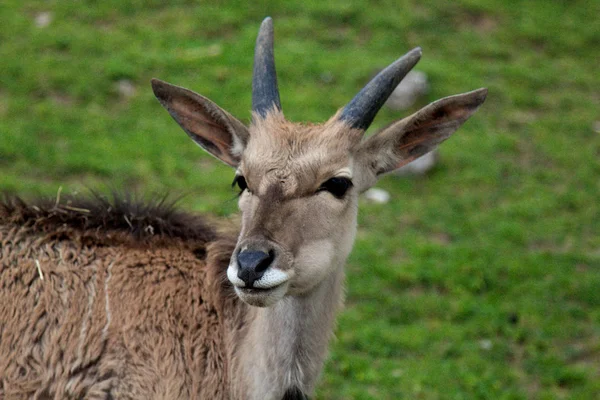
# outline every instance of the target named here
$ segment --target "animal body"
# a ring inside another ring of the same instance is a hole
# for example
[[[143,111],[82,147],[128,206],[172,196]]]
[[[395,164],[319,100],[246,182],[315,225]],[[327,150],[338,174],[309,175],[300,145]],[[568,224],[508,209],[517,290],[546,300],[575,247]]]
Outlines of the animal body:
[[[353,100],[323,125],[307,125],[288,122],[282,114],[275,72],[272,21],[268,18],[262,23],[256,46],[253,81],[253,116],[249,128],[205,97],[158,80],[152,82],[154,94],[187,134],[206,151],[235,169],[235,182],[240,188],[241,229],[237,235],[219,234],[200,218],[161,204],[143,205],[123,198],[24,202],[14,198],[0,203],[0,398],[67,399],[301,399],[313,393],[325,359],[336,316],[342,303],[345,261],[351,249],[356,229],[358,195],[373,185],[379,176],[409,163],[444,142],[483,102],[487,91],[483,89],[442,99],[364,139],[363,134],[390,93],[420,58],[421,52],[417,47],[376,76]]]

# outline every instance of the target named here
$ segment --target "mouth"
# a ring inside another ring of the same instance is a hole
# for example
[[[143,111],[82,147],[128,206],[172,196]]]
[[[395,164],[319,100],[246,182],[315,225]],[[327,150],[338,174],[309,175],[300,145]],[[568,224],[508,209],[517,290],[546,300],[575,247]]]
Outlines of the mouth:
[[[231,283],[238,297],[247,304],[260,307],[267,307],[274,304],[285,296],[289,287],[292,274],[288,271],[283,271],[277,268],[270,268],[263,274],[261,278],[253,282],[251,287],[247,286],[245,281],[238,277],[238,269],[237,265],[232,263],[227,270],[227,278]]]
[[[241,300],[250,305],[260,307],[268,307],[274,304],[284,297],[288,289],[289,282],[285,282],[268,288],[246,287],[233,286],[237,295]]]
[[[264,295],[274,291],[281,287],[284,283],[267,288],[249,287],[240,287],[236,286],[236,290],[238,290],[243,293],[250,295]]]

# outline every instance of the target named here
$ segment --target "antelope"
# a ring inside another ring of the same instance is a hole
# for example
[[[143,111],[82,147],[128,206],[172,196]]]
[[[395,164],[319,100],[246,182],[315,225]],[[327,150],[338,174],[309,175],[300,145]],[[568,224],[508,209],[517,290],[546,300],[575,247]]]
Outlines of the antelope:
[[[235,169],[234,183],[240,190],[241,229],[235,235],[219,232],[199,216],[187,214],[165,203],[139,203],[125,196],[108,201],[106,197],[24,201],[10,196],[0,203],[0,398],[181,399],[303,399],[313,394],[324,363],[335,320],[343,301],[344,265],[354,243],[359,194],[374,185],[379,177],[429,152],[446,139],[480,107],[486,97],[487,89],[446,97],[364,139],[364,134],[390,93],[421,58],[420,47],[410,51],[374,77],[345,107],[323,124],[308,125],[289,122],[283,116],[274,64],[272,19],[263,20],[256,43],[252,85],[252,120],[248,127],[206,97],[153,78],[152,89],[160,102],[197,145]]]

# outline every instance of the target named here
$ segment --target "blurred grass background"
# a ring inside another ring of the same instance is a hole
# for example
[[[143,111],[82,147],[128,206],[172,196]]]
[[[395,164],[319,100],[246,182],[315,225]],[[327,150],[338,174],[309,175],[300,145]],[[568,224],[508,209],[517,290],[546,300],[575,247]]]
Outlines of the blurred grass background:
[[[143,193],[165,192],[184,193],[183,207],[224,217],[236,213],[235,195],[229,187],[232,171],[194,146],[152,96],[149,81],[152,76],[199,91],[245,122],[249,120],[251,69],[255,35],[263,17],[270,14],[275,21],[277,66],[283,107],[288,120],[322,122],[352,98],[373,73],[418,44],[425,53],[417,68],[428,73],[432,90],[419,107],[438,98],[486,86],[490,95],[481,110],[442,148],[440,165],[426,178],[402,179],[390,176],[379,184],[393,195],[387,205],[362,204],[357,242],[348,266],[348,298],[316,398],[322,399],[600,399],[600,72],[600,1],[516,1],[483,0],[435,1],[268,1],[249,6],[243,1],[31,1],[3,0],[0,4],[0,190],[30,196],[82,191],[92,188],[124,187]],[[375,128],[403,116],[384,108],[375,122]]]

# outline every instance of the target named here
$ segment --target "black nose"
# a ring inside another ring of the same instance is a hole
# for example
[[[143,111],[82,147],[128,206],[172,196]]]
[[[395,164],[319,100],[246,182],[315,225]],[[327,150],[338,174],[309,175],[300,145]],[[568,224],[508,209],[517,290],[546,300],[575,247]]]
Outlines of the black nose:
[[[273,250],[266,253],[262,251],[244,250],[238,254],[237,258],[238,266],[239,267],[237,276],[245,282],[246,287],[252,287],[254,282],[262,277],[267,268],[270,266],[274,258]]]

